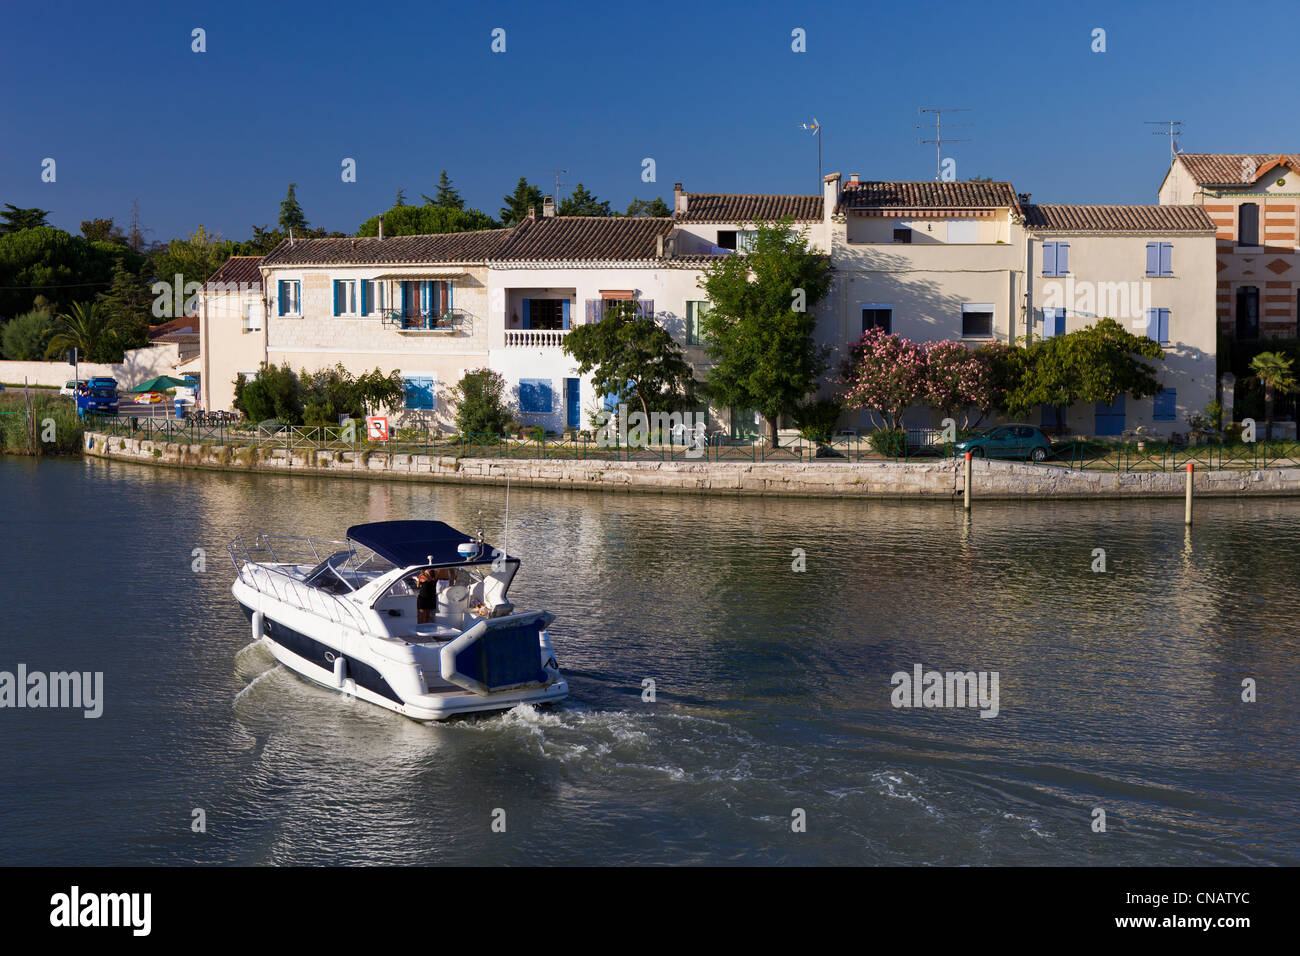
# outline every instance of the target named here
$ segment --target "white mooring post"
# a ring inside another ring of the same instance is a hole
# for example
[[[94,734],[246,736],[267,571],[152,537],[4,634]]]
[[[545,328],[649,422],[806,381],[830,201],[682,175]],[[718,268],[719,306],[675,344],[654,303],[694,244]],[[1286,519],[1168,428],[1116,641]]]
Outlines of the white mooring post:
[[[972,452],[968,451],[964,453],[964,510],[968,512],[971,510],[972,478]]]
[[[1186,466],[1185,514],[1185,524],[1190,527],[1193,522],[1193,496],[1194,466],[1194,462],[1188,462]]]

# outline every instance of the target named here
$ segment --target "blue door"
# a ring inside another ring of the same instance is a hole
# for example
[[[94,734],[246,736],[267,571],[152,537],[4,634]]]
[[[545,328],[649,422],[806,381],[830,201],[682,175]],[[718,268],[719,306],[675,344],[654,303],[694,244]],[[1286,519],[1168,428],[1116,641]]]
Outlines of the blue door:
[[[1111,405],[1097,403],[1095,409],[1095,426],[1094,430],[1096,436],[1121,436],[1125,427],[1125,395],[1121,393]]]
[[[566,427],[575,429],[580,427],[580,379],[574,378],[565,378],[565,387]]]

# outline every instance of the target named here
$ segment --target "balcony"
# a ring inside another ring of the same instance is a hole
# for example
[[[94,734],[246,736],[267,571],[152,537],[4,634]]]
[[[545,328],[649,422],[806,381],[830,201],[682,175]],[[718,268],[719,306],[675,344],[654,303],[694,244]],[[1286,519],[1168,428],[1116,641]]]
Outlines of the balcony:
[[[505,348],[559,348],[563,346],[564,337],[568,334],[568,330],[557,329],[553,330],[532,329],[528,330],[505,330]]]
[[[402,333],[445,335],[455,335],[458,331],[462,331],[467,318],[463,315],[453,312],[447,312],[440,315],[432,315],[426,310],[405,314],[400,310],[384,310],[380,314],[382,324],[393,328]]]

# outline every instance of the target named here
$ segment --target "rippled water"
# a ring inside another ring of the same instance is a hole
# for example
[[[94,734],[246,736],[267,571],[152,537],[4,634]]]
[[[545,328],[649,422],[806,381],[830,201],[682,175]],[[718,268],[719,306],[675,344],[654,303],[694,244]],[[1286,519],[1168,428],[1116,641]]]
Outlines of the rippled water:
[[[250,643],[248,626],[228,592],[233,573],[223,544],[239,531],[338,536],[353,522],[434,517],[471,530],[481,509],[494,544],[502,538],[503,489],[168,471],[123,463],[0,461],[4,529],[0,670],[103,670],[107,702],[98,721],[68,711],[0,710],[0,858],[11,863],[590,863],[1155,864],[1300,862],[1296,666],[1300,642],[1300,500],[1199,502],[1195,529],[1183,529],[1181,501],[979,504],[970,523],[951,505],[606,495],[512,488],[508,546],[525,559],[511,597],[558,614],[552,633],[573,694],[566,704],[426,726],[302,681]],[[890,675],[918,664],[939,669],[999,672],[1001,712],[892,708]],[[1258,681],[1258,703],[1239,700],[1245,677]],[[207,571],[191,572],[192,549],[206,549]],[[792,549],[806,550],[807,572],[791,572]],[[1108,572],[1092,573],[1094,548],[1105,548]],[[193,809],[206,811],[207,833],[191,832]],[[1092,832],[1093,808],[1106,810],[1107,832]],[[642,701],[644,679],[656,681],[657,701]],[[496,809],[505,811],[506,833],[490,829]],[[806,832],[792,832],[795,809],[806,813]]]

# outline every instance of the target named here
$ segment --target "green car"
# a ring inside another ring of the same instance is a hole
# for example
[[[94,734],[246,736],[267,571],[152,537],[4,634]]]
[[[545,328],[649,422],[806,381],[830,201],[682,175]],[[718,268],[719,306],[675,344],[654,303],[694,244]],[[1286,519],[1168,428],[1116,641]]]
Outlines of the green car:
[[[991,428],[980,434],[956,443],[955,450],[960,456],[969,451],[973,457],[1004,458],[1041,462],[1054,455],[1051,442],[1038,427],[1025,424],[1007,424]]]

